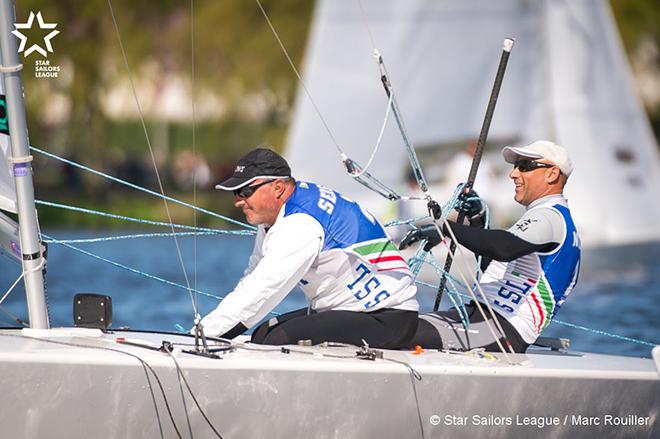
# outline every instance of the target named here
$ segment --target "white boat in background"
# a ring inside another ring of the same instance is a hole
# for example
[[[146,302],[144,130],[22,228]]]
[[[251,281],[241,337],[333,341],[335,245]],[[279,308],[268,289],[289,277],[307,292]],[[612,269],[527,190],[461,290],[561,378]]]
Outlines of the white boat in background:
[[[243,336],[230,341],[210,340],[210,349],[217,357],[192,352],[193,337],[173,333],[49,327],[42,281],[44,261],[40,251],[27,139],[16,44],[8,31],[14,22],[12,0],[1,0],[0,5],[0,42],[2,46],[2,90],[7,96],[10,135],[0,133],[0,141],[11,141],[11,147],[0,158],[14,180],[2,194],[11,200],[0,208],[18,214],[20,227],[7,218],[0,222],[0,241],[7,252],[22,262],[28,300],[30,328],[0,329],[0,380],[3,396],[0,406],[0,436],[10,438],[203,438],[210,437],[239,438],[344,438],[529,437],[541,435],[555,437],[657,437],[660,433],[660,346],[653,349],[654,360],[573,352],[556,343],[552,349],[534,347],[525,354],[491,354],[482,352],[394,351],[331,345],[278,347],[250,345]],[[108,325],[110,317],[104,306],[100,326]]]
[[[365,166],[376,142],[388,102],[380,82],[378,66],[371,55],[375,45],[385,61],[411,139],[431,187],[431,194],[439,201],[445,201],[459,182],[453,179],[457,172],[448,168],[451,158],[478,136],[492,84],[503,39],[511,36],[515,41],[493,119],[484,158],[493,175],[477,175],[491,181],[485,187],[478,179],[475,188],[490,204],[501,224],[519,217],[507,175],[510,169],[498,153],[503,146],[548,138],[568,148],[576,166],[565,192],[584,245],[599,246],[660,240],[660,204],[653,203],[660,188],[660,157],[650,126],[634,90],[629,69],[608,4],[605,0],[537,1],[515,0],[469,0],[433,1],[361,0],[364,17],[359,3],[353,0],[321,0],[317,4],[303,68],[303,81],[336,140],[352,159]],[[300,89],[285,152],[297,177],[323,183],[358,201],[385,220],[392,220],[397,207],[352,181],[346,173],[334,145],[307,95]],[[400,133],[391,119],[369,172],[389,186],[406,194],[407,159]],[[461,167],[462,182],[466,180],[469,167]],[[640,206],[644,206],[644,215],[633,214]],[[423,201],[418,212],[426,212]]]

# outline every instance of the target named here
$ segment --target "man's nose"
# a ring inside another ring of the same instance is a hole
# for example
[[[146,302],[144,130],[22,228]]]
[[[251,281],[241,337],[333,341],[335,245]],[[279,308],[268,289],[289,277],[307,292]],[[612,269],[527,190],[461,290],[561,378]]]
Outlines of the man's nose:
[[[245,201],[244,199],[237,196],[235,196],[234,199],[234,204],[236,208],[240,208],[244,205]]]
[[[514,167],[509,174],[509,177],[512,179],[514,179],[520,176],[520,172],[517,167]]]

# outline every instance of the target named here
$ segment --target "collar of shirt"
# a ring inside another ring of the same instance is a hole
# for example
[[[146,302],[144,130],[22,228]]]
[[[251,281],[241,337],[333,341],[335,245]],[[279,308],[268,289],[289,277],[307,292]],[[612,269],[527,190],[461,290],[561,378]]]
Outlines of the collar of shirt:
[[[539,206],[547,204],[559,204],[566,205],[567,201],[565,197],[561,194],[551,194],[553,195],[548,195],[535,200],[527,206],[526,211]]]

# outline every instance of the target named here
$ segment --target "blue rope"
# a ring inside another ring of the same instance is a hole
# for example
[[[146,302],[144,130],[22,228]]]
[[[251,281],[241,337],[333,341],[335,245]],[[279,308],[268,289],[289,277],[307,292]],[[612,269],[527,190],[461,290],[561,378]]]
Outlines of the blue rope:
[[[251,230],[256,230],[256,227],[246,224],[228,217],[224,216],[176,199],[150,190],[145,188],[88,167],[83,165],[47,152],[31,145],[30,149],[46,156],[68,164],[91,173],[132,188],[166,200],[198,211],[209,215],[229,222]]]
[[[415,280],[421,269],[424,264],[431,266],[440,277],[446,276],[448,282],[445,287],[448,296],[454,307],[458,312],[461,318],[462,323],[467,329],[469,326],[469,321],[465,307],[465,303],[459,290],[459,286],[467,290],[467,287],[463,283],[446,272],[437,263],[433,258],[427,258],[430,253],[422,250],[427,241],[422,241],[419,246],[415,255],[408,260],[408,264],[411,268]],[[442,215],[439,221],[444,221],[447,217],[458,205],[459,197],[463,190],[466,183],[461,183],[456,186],[452,195],[447,202],[442,205]],[[403,220],[396,220],[385,224],[385,227],[404,225],[410,226],[413,230],[418,228],[415,223],[420,220],[430,219],[430,216],[426,216]],[[467,201],[479,200],[485,208],[484,219],[486,229],[489,224],[490,211],[486,203],[479,197],[469,197]],[[480,271],[478,268],[475,275],[478,282],[480,276]],[[477,256],[477,268],[481,263],[481,257]]]
[[[141,234],[123,235],[93,238],[76,239],[56,240],[45,239],[44,242],[51,244],[62,244],[66,243],[70,244],[79,243],[93,243],[111,241],[130,239],[155,238],[178,236],[212,236],[221,234],[238,235],[245,235],[251,231],[234,231],[218,230],[220,231],[206,232],[183,232],[174,234],[170,233],[159,233]]]
[[[402,225],[408,225],[415,229],[417,228],[414,223],[415,223],[422,220],[430,219],[430,215],[426,215],[405,220],[393,220],[385,224],[384,223],[384,227],[390,227]]]
[[[65,241],[54,238],[45,234],[41,234],[51,242],[56,244],[60,244],[68,248],[114,266],[162,283],[187,291],[189,290],[185,285],[179,284],[139,270],[111,260],[102,257],[69,244]],[[223,300],[224,296],[218,296],[202,291],[196,289],[190,288],[191,291],[205,296],[219,300]],[[275,316],[279,316],[281,314],[273,311],[274,312],[269,313]]]
[[[159,277],[133,268],[111,260],[102,257],[69,244],[67,242],[58,240],[48,235],[42,234],[45,237],[52,243],[60,244],[66,247],[96,259],[110,264],[117,267],[169,285],[188,291],[188,287]],[[223,300],[223,297],[215,295],[194,289],[190,290],[194,292],[212,298],[219,300]]]
[[[175,228],[194,230],[203,233],[179,233],[175,235],[213,235],[218,234],[251,235],[255,233],[255,227],[159,193],[150,190],[83,165],[47,152],[31,145],[30,149],[43,155],[49,157],[123,185],[198,211],[243,227],[248,230],[238,231],[231,231],[172,224]],[[146,277],[187,291],[188,287],[127,266],[91,253],[71,245],[70,243],[86,243],[116,240],[173,236],[171,233],[154,233],[72,240],[58,240],[44,234],[45,242],[59,244],[86,255],[123,269]],[[135,218],[39,200],[34,201],[38,204],[133,222],[161,226],[171,226],[167,223]],[[586,327],[554,319],[552,321],[565,326],[651,347],[656,347],[653,343]],[[447,290],[454,306],[458,310],[465,326],[463,297],[470,297],[459,292],[455,283],[463,284],[446,273],[448,277],[450,286]],[[423,264],[427,264],[434,268],[436,272],[442,274],[443,270],[433,260],[429,260],[419,252],[408,261],[416,277]],[[464,183],[458,185],[452,196],[442,207],[443,220],[457,204],[458,195],[463,188]],[[385,227],[408,225],[414,228],[417,221],[428,219],[429,215],[405,220],[398,220],[387,223]],[[205,296],[219,300],[224,298],[191,288],[192,291]],[[437,288],[439,286],[420,281],[416,279],[416,283],[428,287]],[[489,222],[489,210],[486,204],[486,227]],[[456,298],[461,302],[457,307]],[[270,314],[279,315],[279,313],[271,312]]]
[[[605,336],[629,342],[631,342],[651,347],[655,347],[657,344],[652,343],[645,341],[628,337],[610,333],[600,330],[598,330],[582,326],[559,320],[554,319],[550,322],[577,329],[582,330],[596,334]]]
[[[445,272],[443,267],[440,267],[434,259],[427,257],[432,255],[428,252],[423,251],[424,241],[420,245],[416,254],[408,260],[417,283],[424,284],[416,279],[419,273],[421,266],[425,264],[431,266],[439,277],[445,275],[448,281],[445,287],[448,296],[454,307],[458,312],[461,318],[461,322],[465,328],[469,328],[469,321],[465,307],[465,303],[462,297],[463,295],[459,292],[459,288],[467,289],[463,282],[457,279],[449,273]],[[437,291],[438,286],[434,287]],[[430,284],[425,285],[430,286]]]
[[[469,320],[465,306],[465,302],[462,297],[470,298],[470,296],[463,294],[459,292],[459,285],[464,288],[465,288],[464,284],[448,274],[447,277],[448,282],[446,286],[446,290],[449,298],[461,318],[461,322],[465,328],[469,328]],[[438,290],[438,286],[415,279],[415,283]]]
[[[552,319],[550,323],[556,323],[565,326],[584,331],[617,339],[624,341],[631,342],[651,347],[655,347],[657,344],[629,337],[619,335],[600,330],[598,330],[575,324],[556,319]],[[439,287],[436,285],[425,282],[418,280],[414,280],[417,284],[431,288],[436,289]],[[459,295],[469,299],[469,296],[458,292]]]
[[[35,203],[47,206],[85,213],[133,222],[160,226],[171,227],[170,223],[147,220],[104,212],[73,206],[40,200],[35,200]],[[177,224],[171,224],[176,228],[186,229],[190,230],[222,233],[223,231],[219,229],[203,228]],[[252,235],[256,233],[254,230],[247,230],[243,231],[236,231],[235,234]]]

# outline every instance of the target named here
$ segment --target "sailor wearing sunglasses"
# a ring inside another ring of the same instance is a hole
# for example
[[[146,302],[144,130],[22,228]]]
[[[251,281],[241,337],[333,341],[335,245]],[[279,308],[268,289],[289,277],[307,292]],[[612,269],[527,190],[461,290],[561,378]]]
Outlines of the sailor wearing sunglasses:
[[[514,199],[527,208],[524,214],[509,230],[490,230],[454,223],[450,226],[460,244],[482,257],[482,275],[479,284],[502,326],[504,334],[498,334],[503,345],[508,341],[516,352],[524,352],[539,336],[543,329],[547,327],[577,282],[580,257],[580,243],[563,190],[573,170],[573,166],[567,151],[562,147],[550,141],[537,141],[522,147],[505,147],[502,152],[506,162],[514,164],[509,176],[514,184]],[[497,352],[499,348],[475,304],[471,301],[466,308],[470,323],[468,328],[463,327],[460,312],[456,309],[420,315],[420,323],[413,342],[427,348],[468,350],[480,347]],[[431,225],[410,232],[400,244],[401,250],[417,241],[426,240],[426,251],[441,242],[436,229]],[[462,208],[475,223],[482,209],[480,201],[462,203]],[[481,300],[480,295],[475,289],[476,297]]]
[[[354,202],[328,188],[312,183],[294,180],[286,160],[270,149],[257,148],[239,160],[232,176],[215,188],[234,192],[234,205],[241,209],[250,224],[258,226],[254,249],[244,274],[233,291],[201,322],[207,335],[233,338],[258,323],[272,311],[295,286],[301,287],[308,300],[309,307],[272,318],[257,327],[252,336],[253,343],[276,345],[294,344],[301,340],[310,340],[314,345],[326,341],[363,345],[363,340],[373,347],[396,348],[407,346],[416,330],[418,321],[416,289],[410,269],[378,221]]]

